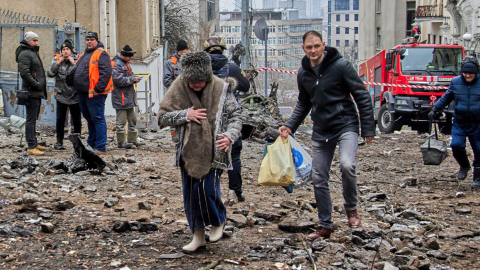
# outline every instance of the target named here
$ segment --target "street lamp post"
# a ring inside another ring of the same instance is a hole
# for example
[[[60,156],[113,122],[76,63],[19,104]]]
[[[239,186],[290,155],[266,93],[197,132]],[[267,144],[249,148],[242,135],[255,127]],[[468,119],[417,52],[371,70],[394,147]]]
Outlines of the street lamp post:
[[[467,49],[466,52],[466,56],[474,57],[474,51],[472,49],[473,44],[472,40],[473,38],[472,34],[468,33],[465,33],[463,36],[464,44]]]

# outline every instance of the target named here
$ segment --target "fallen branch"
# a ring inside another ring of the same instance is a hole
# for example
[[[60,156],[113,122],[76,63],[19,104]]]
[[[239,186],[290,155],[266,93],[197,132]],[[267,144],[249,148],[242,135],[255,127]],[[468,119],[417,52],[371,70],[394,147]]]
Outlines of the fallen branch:
[[[309,249],[308,249],[306,244],[304,240],[303,242],[303,245],[305,250],[309,256],[310,259],[313,265],[314,270],[317,270],[317,268],[313,257]]]
[[[376,251],[375,255],[372,262],[370,269],[371,270],[374,268],[374,264],[377,256],[380,250],[382,242],[383,242],[383,238],[381,238],[378,248]]]
[[[212,269],[219,265],[220,261],[212,261],[210,264],[204,267],[199,269],[200,270],[205,270]]]

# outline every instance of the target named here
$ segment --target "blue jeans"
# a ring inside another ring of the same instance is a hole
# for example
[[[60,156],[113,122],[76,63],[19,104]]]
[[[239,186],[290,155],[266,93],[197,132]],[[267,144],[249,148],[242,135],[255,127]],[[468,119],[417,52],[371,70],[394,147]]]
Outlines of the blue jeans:
[[[332,229],[334,224],[331,220],[332,210],[332,204],[329,186],[329,173],[334,154],[337,144],[339,145],[340,166],[343,190],[344,204],[345,209],[349,211],[357,209],[357,190],[356,165],[355,160],[358,144],[358,133],[354,132],[345,132],[338,137],[327,141],[312,141],[312,179],[320,224],[323,228]]]
[[[88,137],[87,142],[93,149],[101,151],[106,153],[107,132],[107,128],[105,116],[105,102],[107,95],[100,94],[102,95],[96,95],[91,98],[85,95],[79,95],[79,102],[80,108],[84,118],[87,120],[89,133]]]
[[[467,156],[466,149],[466,138],[468,137],[471,146],[474,153],[473,167],[480,167],[480,123],[458,123],[453,120],[452,129],[452,140],[450,145],[452,149],[453,156],[462,168],[470,168],[469,160]]]

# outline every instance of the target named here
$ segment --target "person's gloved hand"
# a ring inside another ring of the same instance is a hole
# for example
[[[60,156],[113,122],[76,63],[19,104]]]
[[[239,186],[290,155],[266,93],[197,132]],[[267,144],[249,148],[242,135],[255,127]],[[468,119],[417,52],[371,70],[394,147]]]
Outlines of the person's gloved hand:
[[[429,115],[429,119],[437,119],[441,116],[441,112],[437,111],[436,111],[433,109],[429,112],[428,117]]]

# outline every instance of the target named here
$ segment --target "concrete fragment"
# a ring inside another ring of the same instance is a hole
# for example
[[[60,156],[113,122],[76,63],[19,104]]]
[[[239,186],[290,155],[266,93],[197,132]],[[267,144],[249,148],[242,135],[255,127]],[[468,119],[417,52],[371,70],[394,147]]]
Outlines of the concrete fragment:
[[[48,222],[49,223],[42,223],[40,224],[42,232],[47,233],[52,233],[54,230],[54,226],[53,224]]]

